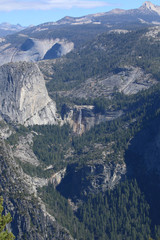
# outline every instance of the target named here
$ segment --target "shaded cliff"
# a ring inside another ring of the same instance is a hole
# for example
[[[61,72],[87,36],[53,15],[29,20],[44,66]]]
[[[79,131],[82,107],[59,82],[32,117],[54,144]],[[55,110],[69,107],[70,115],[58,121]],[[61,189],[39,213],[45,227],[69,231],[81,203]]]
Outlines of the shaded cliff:
[[[99,192],[103,192],[103,193],[109,189],[111,189],[115,187],[124,176],[126,173],[126,168],[125,164],[116,164],[112,163],[106,164],[102,161],[97,161],[97,163],[93,164],[84,164],[86,165],[80,167],[76,164],[68,165],[66,172],[63,179],[62,179],[60,184],[57,186],[57,190],[63,195],[67,198],[69,198],[76,202],[78,200],[86,200],[90,194],[98,194]]]
[[[139,185],[141,189],[145,194],[147,200],[150,205],[150,212],[153,223],[160,224],[160,213],[159,215],[160,208],[159,204],[160,198],[160,127],[159,125],[160,117],[158,117],[148,122],[140,132],[136,134],[136,135],[131,141],[127,151],[125,155],[125,160],[127,167],[127,176],[130,178],[136,178]]]

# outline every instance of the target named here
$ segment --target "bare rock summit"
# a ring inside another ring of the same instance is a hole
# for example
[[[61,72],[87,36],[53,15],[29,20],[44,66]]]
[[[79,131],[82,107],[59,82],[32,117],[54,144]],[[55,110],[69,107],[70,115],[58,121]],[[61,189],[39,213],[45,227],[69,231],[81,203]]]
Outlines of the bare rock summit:
[[[152,11],[158,14],[159,16],[160,14],[160,6],[155,5],[149,1],[145,1],[147,2],[144,2],[142,6],[141,5],[140,10],[147,10]]]

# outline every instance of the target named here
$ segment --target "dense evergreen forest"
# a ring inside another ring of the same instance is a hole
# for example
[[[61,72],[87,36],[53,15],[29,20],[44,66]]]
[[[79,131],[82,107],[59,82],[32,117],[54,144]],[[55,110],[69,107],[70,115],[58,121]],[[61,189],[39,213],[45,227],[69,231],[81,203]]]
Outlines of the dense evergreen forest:
[[[73,214],[73,211],[67,200],[60,195],[56,190],[54,190],[52,184],[40,190],[40,195],[47,204],[50,213],[53,213],[57,220],[71,232],[75,239],[83,240],[105,240],[107,239],[120,240],[124,239],[129,240],[138,240],[151,239],[151,235],[153,235],[154,239],[157,240],[160,238],[160,229],[157,225],[153,230],[152,228],[150,216],[150,209],[149,205],[146,200],[144,195],[141,191],[136,181],[137,180],[126,180],[114,188],[114,190],[109,190],[104,194],[100,193],[97,195],[89,195],[87,201],[83,204],[81,204],[77,211]]]

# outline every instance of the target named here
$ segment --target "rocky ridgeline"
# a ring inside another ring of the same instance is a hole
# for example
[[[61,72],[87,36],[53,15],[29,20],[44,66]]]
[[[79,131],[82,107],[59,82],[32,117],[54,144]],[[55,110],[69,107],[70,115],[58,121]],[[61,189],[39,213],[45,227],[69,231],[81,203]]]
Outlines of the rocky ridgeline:
[[[56,106],[55,102],[51,100],[48,94],[43,76],[40,71],[37,65],[33,63],[20,62],[18,63],[11,63],[4,65],[0,67],[0,111],[1,115],[5,120],[10,121],[14,121],[14,122],[26,125],[43,124],[57,124],[59,118],[56,112]]]

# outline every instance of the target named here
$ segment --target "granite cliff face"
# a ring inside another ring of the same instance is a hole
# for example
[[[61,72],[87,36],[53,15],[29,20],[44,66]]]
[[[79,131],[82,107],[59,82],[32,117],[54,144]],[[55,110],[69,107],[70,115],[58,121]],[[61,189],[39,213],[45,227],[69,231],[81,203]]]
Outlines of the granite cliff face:
[[[89,130],[96,125],[106,121],[110,121],[115,119],[123,115],[123,111],[119,110],[120,111],[109,111],[103,114],[101,113],[95,113],[94,106],[92,105],[74,105],[72,109],[68,108],[68,112],[63,116],[63,122],[69,123],[73,130],[73,132],[80,135],[85,132]]]
[[[20,62],[18,63],[12,63],[4,65],[0,67],[0,112],[4,119],[10,120],[22,124],[26,125],[40,124],[38,125],[45,124],[54,124],[58,123],[58,116],[56,113],[56,104],[49,97],[45,85],[44,79],[37,65],[33,63]]]
[[[15,235],[17,240],[23,239],[40,240],[73,240],[68,231],[58,224],[54,217],[49,214],[46,210],[46,208],[41,199],[36,196],[36,192],[31,178],[24,173],[17,163],[14,157],[13,158],[12,150],[7,146],[3,140],[0,140],[0,180],[0,194],[3,196],[5,205],[4,206],[5,212],[10,212],[13,219],[11,224],[8,225],[8,229],[12,231]]]
[[[60,38],[52,39],[43,39],[29,38],[27,35],[19,34],[17,36],[19,39],[20,44],[14,43],[13,45],[12,40],[8,42],[5,38],[2,38],[0,42],[0,65],[2,65],[11,62],[17,62],[21,61],[34,62],[45,59],[56,58],[60,57],[66,54],[71,51],[74,47],[74,43],[68,41],[64,39],[58,39]]]

